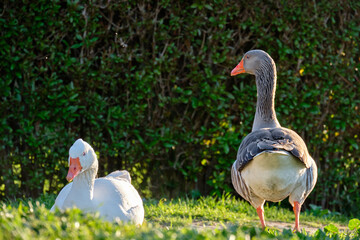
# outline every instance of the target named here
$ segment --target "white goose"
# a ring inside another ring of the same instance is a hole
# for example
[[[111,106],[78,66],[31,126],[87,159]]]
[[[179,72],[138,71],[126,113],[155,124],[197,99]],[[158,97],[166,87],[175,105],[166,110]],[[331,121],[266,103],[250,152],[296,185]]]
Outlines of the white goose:
[[[317,167],[315,162],[309,154],[306,145],[300,136],[295,132],[289,129],[281,127],[277,119],[274,107],[274,103],[276,82],[276,68],[273,59],[265,52],[261,50],[253,50],[247,52],[239,63],[231,72],[231,76],[243,73],[247,73],[255,75],[257,88],[257,101],[255,117],[251,133],[244,138],[238,150],[237,158],[232,167],[231,175],[234,188],[243,198],[250,202],[252,206],[256,208],[263,228],[265,228],[264,211],[263,206],[265,201],[279,202],[289,196],[289,201],[293,207],[295,215],[295,226],[294,230],[299,231],[299,217],[302,204],[315,186],[317,179]]]
[[[98,162],[97,157],[92,147],[86,142],[79,138],[69,150],[69,170],[66,179],[73,182],[66,185],[60,192],[56,199],[54,204],[51,209],[53,212],[57,207],[61,210],[76,207],[86,212],[99,212],[101,217],[111,222],[117,218],[124,222],[131,222],[137,225],[141,225],[144,219],[144,213],[143,202],[135,188],[131,184],[131,179],[129,174],[126,170],[120,171],[116,171],[102,178],[95,179],[98,169]]]

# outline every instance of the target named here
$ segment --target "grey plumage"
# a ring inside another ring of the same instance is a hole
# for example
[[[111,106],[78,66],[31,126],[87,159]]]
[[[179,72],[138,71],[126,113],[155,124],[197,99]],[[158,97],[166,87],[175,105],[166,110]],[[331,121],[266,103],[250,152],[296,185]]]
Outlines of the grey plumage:
[[[308,158],[308,151],[306,146],[304,142],[298,134],[292,130],[280,127],[281,128],[265,128],[258,130],[252,132],[246,136],[240,145],[237,155],[236,164],[236,169],[240,171],[257,155],[264,151],[274,150],[282,150],[290,152],[294,156],[298,158],[302,162],[303,162],[306,168],[310,168],[310,164]]]
[[[239,147],[236,160],[231,169],[231,176],[233,185],[235,189],[244,199],[248,201],[256,208],[263,227],[265,227],[265,223],[263,213],[263,205],[265,201],[280,201],[289,196],[289,202],[294,206],[295,220],[295,229],[299,232],[299,217],[301,206],[316,184],[317,176],[317,168],[315,162],[311,157],[303,140],[297,133],[289,129],[281,127],[277,119],[275,111],[276,71],[275,63],[267,53],[261,50],[251,50],[245,54],[240,63],[231,72],[232,76],[243,73],[247,73],[255,75],[257,90],[257,100],[255,116],[251,133],[244,138]]]

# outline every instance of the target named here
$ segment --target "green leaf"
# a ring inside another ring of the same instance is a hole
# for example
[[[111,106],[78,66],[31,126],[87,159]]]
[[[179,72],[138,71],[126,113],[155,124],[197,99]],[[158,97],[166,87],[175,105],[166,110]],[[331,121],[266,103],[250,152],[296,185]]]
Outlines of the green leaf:
[[[192,94],[192,90],[186,90],[184,91],[185,95],[191,95]]]
[[[205,4],[205,8],[209,10],[213,10],[212,6],[209,4]]]
[[[93,37],[95,38],[90,39],[91,44],[92,43],[98,40],[100,38],[96,37]]]
[[[164,143],[164,146],[167,148],[172,148],[173,146],[173,144],[169,143]]]
[[[80,47],[83,46],[83,42],[79,43],[78,43],[71,46],[72,49],[75,49]]]
[[[226,92],[227,97],[231,99],[235,99],[234,95],[228,92],[227,94]]]
[[[349,222],[348,226],[351,231],[358,229],[360,229],[360,220],[355,218],[356,219],[351,219]]]
[[[227,154],[229,153],[229,146],[230,145],[226,144],[222,147],[224,147],[224,151],[226,155]]]
[[[330,224],[326,226],[325,225],[324,230],[327,232],[334,233],[338,233],[339,231],[339,230],[334,224]]]

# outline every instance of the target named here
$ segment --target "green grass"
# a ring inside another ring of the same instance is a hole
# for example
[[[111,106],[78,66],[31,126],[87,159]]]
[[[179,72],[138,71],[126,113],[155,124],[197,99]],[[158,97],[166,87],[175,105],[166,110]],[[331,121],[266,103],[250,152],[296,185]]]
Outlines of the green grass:
[[[293,234],[291,229],[279,230],[275,228],[267,228],[264,232],[259,228],[260,224],[255,209],[246,202],[230,197],[215,198],[207,197],[196,200],[192,199],[159,200],[144,200],[145,210],[145,223],[140,227],[128,224],[105,222],[98,218],[98,214],[84,214],[78,210],[50,213],[49,209],[53,203],[55,196],[50,195],[35,199],[7,201],[1,204],[0,219],[0,239],[359,239],[360,233],[360,220],[350,220],[344,216],[315,208],[311,211],[301,212],[301,226],[305,225],[317,227],[325,226],[324,230],[320,229],[310,234],[305,232]],[[266,220],[286,222],[292,226],[294,219],[292,211],[276,205],[265,207]],[[345,230],[339,232],[340,228]]]
[[[229,223],[238,225],[242,225],[246,224],[250,225],[259,226],[260,224],[256,211],[251,205],[246,202],[238,200],[232,197],[215,198],[207,197],[196,200],[190,199],[183,200],[183,199],[170,200],[162,199],[159,201],[149,201],[145,203],[146,209],[146,220],[159,223],[165,226],[180,226],[190,224],[194,221],[201,221],[211,225],[219,223]],[[333,214],[327,210],[323,217],[315,216],[319,213],[312,211],[306,211],[301,214],[301,222],[310,226],[318,227],[332,223],[340,226],[347,224],[348,220],[345,216],[340,215],[336,213]],[[265,205],[265,214],[266,220],[294,223],[294,215],[292,211],[280,207],[273,204],[273,206]]]

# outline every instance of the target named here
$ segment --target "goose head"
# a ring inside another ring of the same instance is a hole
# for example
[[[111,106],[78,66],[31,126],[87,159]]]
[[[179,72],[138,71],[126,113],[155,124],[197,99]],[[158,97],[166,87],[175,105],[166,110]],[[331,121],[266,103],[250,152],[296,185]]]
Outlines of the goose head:
[[[273,60],[269,54],[262,50],[251,50],[246,53],[245,54],[240,62],[231,72],[231,76],[234,76],[243,73],[248,73],[253,75],[257,75],[263,72],[265,66],[269,64],[273,65],[271,66],[276,66]]]
[[[97,168],[98,163],[96,155],[92,147],[86,142],[81,139],[79,139],[75,141],[75,142],[72,146],[69,151],[69,157],[68,161],[69,167],[68,173],[66,178],[69,182],[73,180],[77,175],[89,169],[93,168]]]

